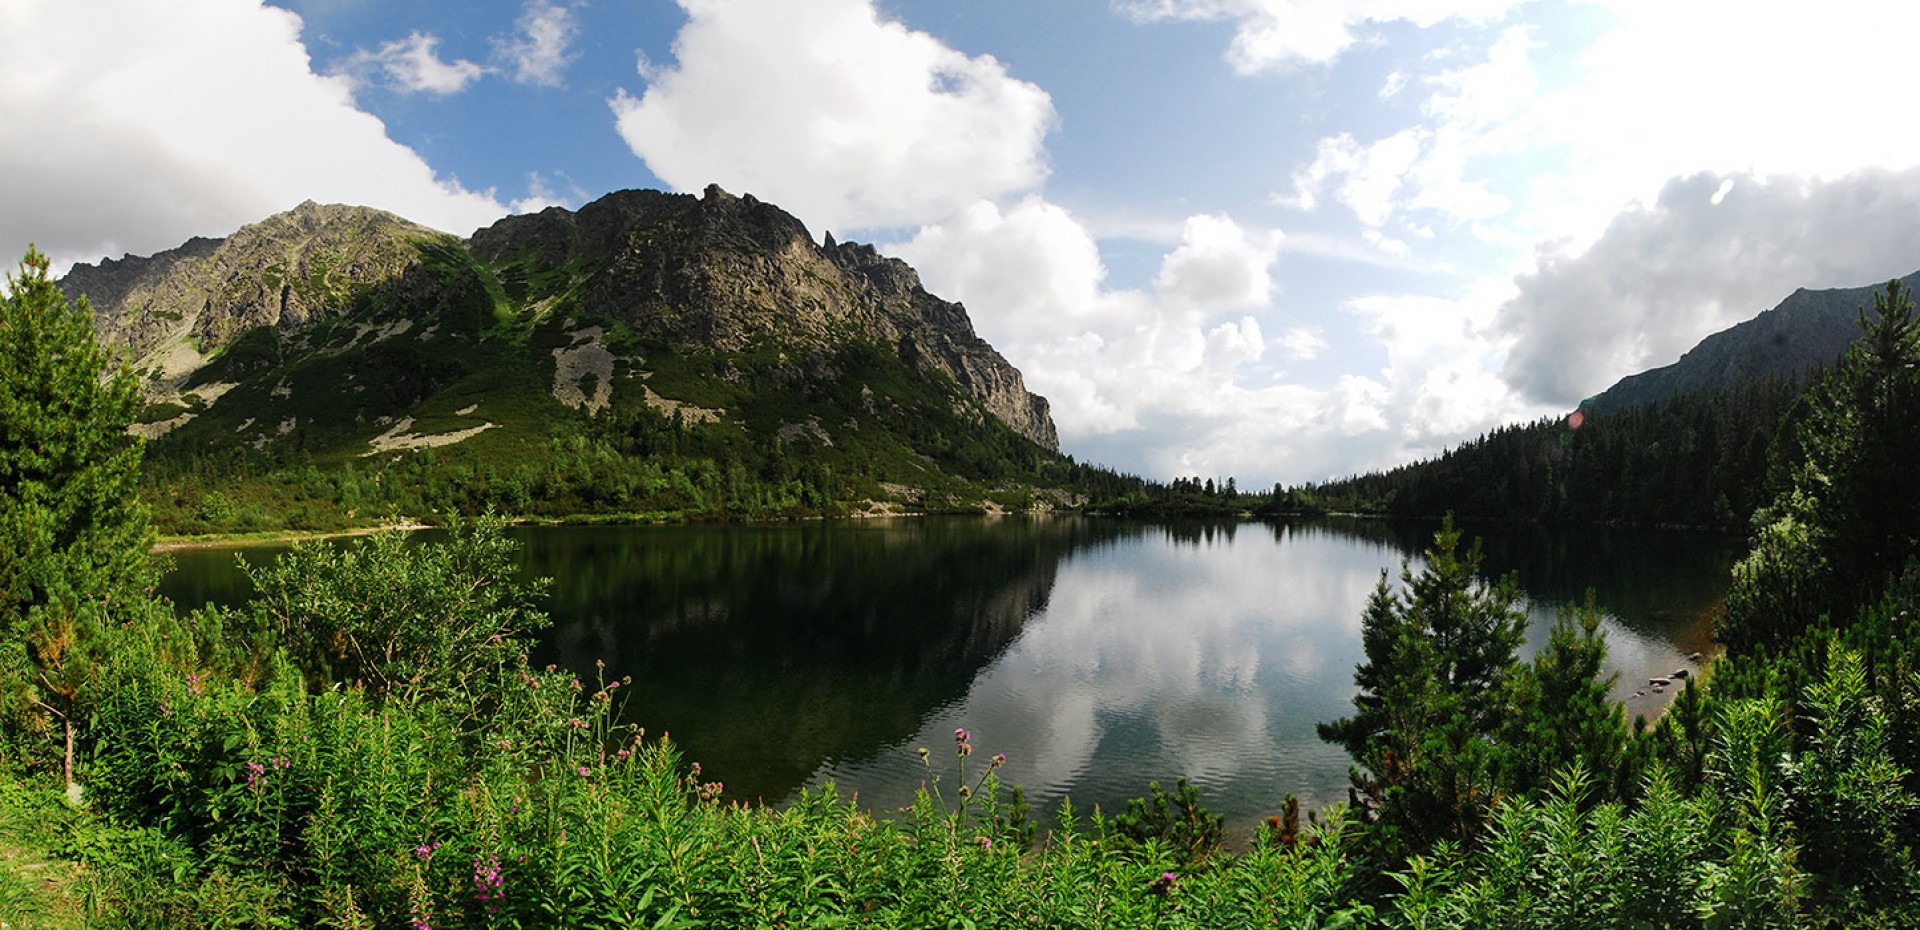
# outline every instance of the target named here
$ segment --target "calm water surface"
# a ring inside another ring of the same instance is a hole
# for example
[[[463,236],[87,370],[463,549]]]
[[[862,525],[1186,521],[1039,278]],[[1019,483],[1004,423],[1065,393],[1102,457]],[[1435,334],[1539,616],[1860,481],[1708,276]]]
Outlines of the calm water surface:
[[[906,805],[925,774],[915,750],[926,745],[950,787],[953,729],[973,731],[976,767],[994,752],[1010,757],[1003,775],[1045,811],[1070,795],[1077,807],[1119,810],[1153,779],[1169,785],[1182,774],[1201,787],[1205,803],[1243,830],[1275,811],[1288,791],[1313,808],[1345,798],[1347,758],[1315,736],[1313,724],[1349,713],[1364,601],[1380,577],[1431,543],[1431,528],[1362,520],[1283,524],[1147,525],[1081,518],[936,518],[754,526],[519,529],[528,573],[554,577],[550,629],[537,656],[592,676],[596,658],[633,681],[625,714],[654,733],[667,732],[736,798],[777,801],[830,780],[880,810]],[[1646,679],[1685,666],[1684,654],[1709,648],[1708,616],[1724,592],[1736,543],[1723,537],[1671,532],[1526,527],[1485,533],[1486,569],[1518,575],[1533,617],[1528,650],[1542,644],[1555,612],[1595,591],[1629,713],[1657,714],[1664,696],[1634,694]],[[230,550],[181,551],[164,590],[180,604],[236,603],[248,593]]]

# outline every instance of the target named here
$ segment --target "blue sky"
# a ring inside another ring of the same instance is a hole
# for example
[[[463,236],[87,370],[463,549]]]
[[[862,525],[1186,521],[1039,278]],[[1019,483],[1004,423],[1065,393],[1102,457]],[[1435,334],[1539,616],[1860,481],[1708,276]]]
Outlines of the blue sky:
[[[1508,422],[1561,413],[1625,374],[1670,362],[1701,337],[1770,307],[1795,288],[1863,285],[1920,269],[1920,128],[1904,118],[1911,77],[1896,37],[1920,35],[1920,9],[1852,0],[1765,8],[1716,0],[1057,0],[484,0],[456,5],[398,0],[8,0],[0,5],[0,248],[17,255],[35,241],[60,264],[168,249],[192,235],[222,235],[306,199],[368,204],[462,235],[509,212],[571,206],[627,186],[697,191],[711,182],[785,206],[820,234],[869,241],[917,266],[930,291],[965,303],[978,328],[1052,401],[1066,452],[1151,476],[1236,476],[1242,486],[1309,481],[1402,463]]]

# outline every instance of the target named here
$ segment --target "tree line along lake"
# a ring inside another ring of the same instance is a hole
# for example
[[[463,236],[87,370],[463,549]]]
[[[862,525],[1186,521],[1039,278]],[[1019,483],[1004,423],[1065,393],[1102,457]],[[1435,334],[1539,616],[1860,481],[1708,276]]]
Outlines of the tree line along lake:
[[[554,578],[536,660],[572,669],[584,682],[625,676],[623,716],[655,733],[668,733],[733,799],[777,802],[830,781],[879,812],[906,806],[928,773],[916,749],[929,747],[933,771],[950,791],[958,782],[952,731],[971,730],[970,779],[992,754],[1005,753],[1004,782],[1021,785],[1043,817],[1069,796],[1078,810],[1119,812],[1153,780],[1169,787],[1185,775],[1237,833],[1250,830],[1293,792],[1308,810],[1346,799],[1348,758],[1316,737],[1314,724],[1350,714],[1363,608],[1383,569],[1397,585],[1401,565],[1431,544],[1434,526],[1372,520],[1159,524],[1078,517],[934,517],[747,525],[516,528],[526,574]],[[1531,617],[1525,655],[1544,642],[1554,615],[1593,594],[1604,616],[1617,697],[1632,715],[1657,716],[1674,692],[1652,693],[1646,680],[1692,666],[1687,655],[1711,650],[1711,619],[1742,546],[1730,537],[1681,530],[1525,526],[1464,526],[1468,538],[1482,538],[1489,574],[1516,574]],[[251,592],[235,558],[269,559],[283,546],[177,550],[161,591],[181,607],[242,603]]]

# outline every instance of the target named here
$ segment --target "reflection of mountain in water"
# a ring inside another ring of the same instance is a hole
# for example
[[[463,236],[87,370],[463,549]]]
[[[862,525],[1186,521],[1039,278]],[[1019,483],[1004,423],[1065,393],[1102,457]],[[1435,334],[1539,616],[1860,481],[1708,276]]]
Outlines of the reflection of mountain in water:
[[[782,798],[825,759],[859,756],[914,732],[925,715],[964,694],[973,678],[1018,636],[1026,619],[1045,608],[1059,563],[1070,551],[1126,532],[1128,528],[1075,518],[1002,520],[928,519],[883,521],[850,529],[847,524],[709,527],[543,529],[528,554],[528,572],[555,578],[550,609],[555,622],[540,657],[589,674],[604,659],[608,674],[633,675],[625,715],[652,731],[680,734],[683,749],[738,797]]]

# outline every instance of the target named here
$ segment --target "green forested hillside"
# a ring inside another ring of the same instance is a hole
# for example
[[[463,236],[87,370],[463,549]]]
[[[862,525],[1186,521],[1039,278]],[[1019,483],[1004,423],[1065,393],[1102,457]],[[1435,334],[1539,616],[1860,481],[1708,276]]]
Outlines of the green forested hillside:
[[[1768,500],[1776,472],[1776,443],[1791,436],[1801,383],[1764,380],[1733,391],[1691,394],[1666,402],[1606,412],[1589,412],[1498,429],[1431,459],[1384,472],[1297,489],[1294,497],[1324,508],[1428,519],[1451,511],[1463,520],[1550,521],[1688,526],[1743,530],[1753,512]]]
[[[1706,527],[1744,532],[1753,514],[1782,486],[1799,455],[1797,421],[1807,412],[1799,403],[1802,393],[1842,356],[1877,314],[1874,288],[1800,290],[1760,316],[1705,339],[1675,364],[1625,378],[1569,415],[1497,429],[1435,457],[1385,471],[1291,489],[1284,499],[1298,510],[1330,509],[1432,519],[1451,512],[1464,520],[1575,522]]]

